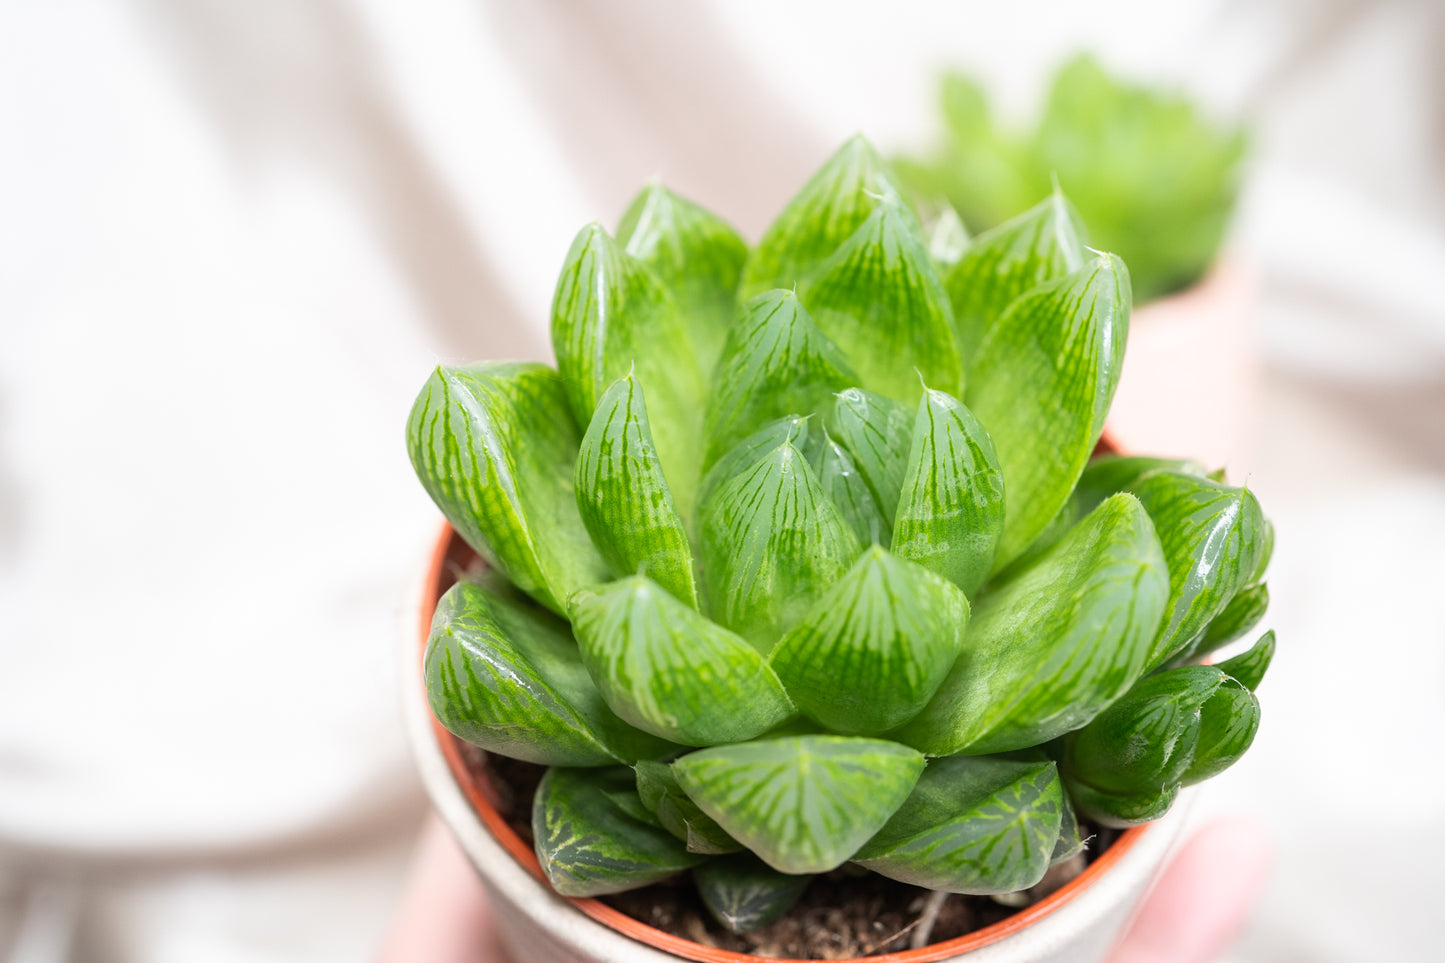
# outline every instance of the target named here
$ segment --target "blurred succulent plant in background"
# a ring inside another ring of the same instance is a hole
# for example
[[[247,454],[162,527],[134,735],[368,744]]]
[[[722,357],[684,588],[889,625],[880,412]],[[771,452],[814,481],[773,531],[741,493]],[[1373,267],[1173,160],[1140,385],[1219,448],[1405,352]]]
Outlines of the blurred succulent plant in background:
[[[1113,78],[1090,56],[1079,56],[1058,71],[1036,127],[1030,130],[1007,129],[992,118],[983,88],[961,73],[947,74],[940,85],[943,137],[930,153],[898,159],[895,165],[904,184],[923,205],[949,205],[972,232],[988,231],[1061,186],[1077,206],[1099,247],[1118,253],[1130,267],[1136,297],[1146,302],[1197,282],[1214,261],[1236,199],[1246,138],[1241,129],[1214,123],[1182,95]]]
[[[960,894],[1023,891],[1084,846],[1077,817],[1122,827],[1160,816],[1181,787],[1222,771],[1251,744],[1260,718],[1254,691],[1274,649],[1272,637],[1218,668],[1192,664],[1258,623],[1273,533],[1253,494],[1188,461],[1094,455],[1121,369],[1131,304],[1129,275],[1119,257],[1087,249],[1076,211],[1060,192],[969,244],[945,223],[927,234],[891,171],[860,137],[827,161],[752,248],[718,217],[655,184],[641,192],[614,237],[596,225],[582,229],[565,260],[551,313],[557,366],[499,361],[436,369],[417,398],[407,430],[411,461],[427,492],[491,571],[450,588],[436,610],[423,672],[434,714],[455,735],[488,751],[547,766],[532,813],[537,854],[555,890],[571,897],[623,892],[689,870],[717,919],[739,931],[778,917],[816,875],[849,863],[896,880]]]

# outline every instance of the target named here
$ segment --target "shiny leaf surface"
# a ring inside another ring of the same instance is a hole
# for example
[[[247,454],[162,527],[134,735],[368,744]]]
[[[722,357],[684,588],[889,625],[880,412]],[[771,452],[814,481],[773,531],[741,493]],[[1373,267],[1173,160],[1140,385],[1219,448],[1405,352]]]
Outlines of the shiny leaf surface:
[[[1241,589],[1220,613],[1210,620],[1202,635],[1186,647],[1175,657],[1175,661],[1186,661],[1201,657],[1247,634],[1258,625],[1266,613],[1269,603],[1269,592],[1265,582]]]
[[[670,765],[644,759],[634,766],[638,794],[645,807],[654,815],[662,826],[684,842],[689,852],[712,855],[737,852],[743,847],[728,835],[685,794],[672,772]]]
[[[851,388],[836,395],[828,425],[832,438],[847,450],[889,526],[894,524],[896,511],[908,463],[914,417],[913,409],[893,399],[863,389]]]
[[[1081,475],[1075,489],[1075,493],[1081,514],[1085,514],[1110,495],[1129,490],[1146,474],[1156,471],[1171,471],[1203,477],[1207,474],[1205,467],[1200,463],[1187,459],[1173,459],[1145,456],[1104,455],[1092,459]]]
[[[1252,691],[1258,688],[1274,656],[1276,645],[1275,632],[1265,632],[1248,651],[1218,664],[1219,669]]]
[[[852,456],[824,431],[822,443],[816,448],[809,459],[815,470],[822,488],[849,524],[862,544],[880,544],[887,548],[891,539],[886,521],[867,483]]]
[[[945,277],[944,272],[958,262],[970,246],[971,239],[964,223],[952,206],[945,203],[940,213],[928,230],[928,253],[939,269],[941,278]]]
[[[729,930],[738,933],[754,930],[780,918],[793,906],[812,882],[812,875],[791,875],[780,873],[750,854],[744,853],[722,859],[712,860],[694,870],[693,877],[705,905],[716,920]]]
[[[1240,759],[1252,744],[1260,724],[1260,705],[1254,694],[1235,679],[1226,677],[1211,697],[1203,705],[1200,712],[1198,741],[1189,766],[1180,780],[1184,786],[1194,785],[1221,773]]]

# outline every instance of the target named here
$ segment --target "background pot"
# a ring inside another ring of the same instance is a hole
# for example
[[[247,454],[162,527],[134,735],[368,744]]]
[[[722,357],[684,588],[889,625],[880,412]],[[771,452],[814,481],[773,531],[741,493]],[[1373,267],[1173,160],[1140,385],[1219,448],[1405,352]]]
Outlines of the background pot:
[[[459,741],[436,722],[427,703],[422,676],[422,656],[436,602],[475,555],[446,525],[408,610],[401,649],[404,710],[412,749],[429,796],[478,871],[492,901],[498,927],[516,963],[674,963],[681,958],[718,963],[769,963],[763,958],[716,950],[661,932],[595,900],[562,898],[544,881],[531,848],[512,832],[491,801],[491,788],[473,776],[463,764]],[[868,958],[873,963],[931,963],[965,959],[970,963],[1098,963],[1112,946],[1180,831],[1184,805],[1177,805],[1165,819],[1127,832],[1076,880],[1043,901],[995,925],[960,938],[921,949]]]

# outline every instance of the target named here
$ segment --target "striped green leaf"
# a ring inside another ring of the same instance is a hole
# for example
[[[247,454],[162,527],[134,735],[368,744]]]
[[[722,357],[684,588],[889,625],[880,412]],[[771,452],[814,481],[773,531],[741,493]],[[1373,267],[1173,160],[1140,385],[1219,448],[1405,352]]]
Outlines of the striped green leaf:
[[[955,342],[952,312],[941,281],[918,232],[915,217],[898,202],[885,202],[802,284],[801,295],[821,330],[841,348],[857,369],[865,387],[912,405],[921,391],[919,378],[956,393],[962,393],[962,365]]]
[[[1005,513],[1005,494],[999,461],[987,432],[967,408],[948,393],[928,389],[920,401],[912,433],[912,441],[894,525],[893,552],[943,576],[971,596],[988,577],[1002,532]]]
[[[550,769],[541,781],[534,800],[532,818],[536,854],[555,892],[567,897],[592,897],[639,888],[690,869],[707,858],[687,851],[682,842],[658,824],[636,795],[633,772],[623,767],[602,770]]]
[[[897,507],[908,463],[915,414],[911,408],[891,398],[858,388],[851,388],[837,394],[829,421],[830,434],[850,455],[890,528],[894,525]]]
[[[871,490],[851,455],[824,431],[822,441],[811,454],[809,459],[817,474],[822,488],[847,521],[862,544],[880,544],[887,548],[891,540],[887,524]]]
[[[987,429],[998,453],[1007,493],[1005,529],[994,564],[997,572],[1026,549],[1067,501],[1102,431],[1122,365],[1130,309],[1129,280],[1124,264],[1112,255],[1099,255],[1077,272],[1038,287],[1016,300],[987,336],[966,397],[970,408]]]
[[[1226,607],[1239,590],[1247,585],[1255,572],[1265,542],[1265,522],[1259,503],[1250,491],[1180,472],[1153,472],[1140,479],[1131,489],[1149,513],[1161,541],[1170,570],[1170,594],[1168,614],[1150,651],[1148,667],[1158,666],[1191,644]]]
[[[577,505],[592,540],[614,571],[622,573],[644,572],[655,582],[695,609],[698,603],[691,548],[654,444],[643,389],[630,373],[610,386],[602,397],[580,446],[575,475]]]
[[[801,623],[786,634],[771,653],[771,664],[799,709],[826,728],[845,734],[876,734],[894,728],[916,715],[936,692],[958,655],[969,613],[968,602],[958,587],[929,571],[873,545],[818,601]]]
[[[731,932],[740,933],[752,931],[777,920],[795,904],[812,882],[813,876],[779,873],[749,853],[741,853],[722,859],[712,860],[694,870],[693,877],[702,900],[715,919]]]
[[[985,757],[953,757],[931,761],[910,796],[880,832],[861,849],[854,860],[885,877],[937,891],[982,895],[994,895],[1019,891],[1035,885],[1049,868],[1059,839],[1065,797],[1054,762],[1027,762]]]
[[[428,379],[412,408],[407,434],[411,462],[424,488],[461,536],[490,563],[504,572],[514,584],[560,614],[571,591],[606,577],[607,567],[588,539],[573,496],[572,481],[580,437],[556,372],[540,364],[490,362],[462,368],[440,367]]]
[[[551,334],[559,369],[578,424],[588,424],[603,393],[614,381],[632,371],[652,403],[652,431],[668,481],[684,515],[690,512],[701,461],[700,427],[705,381],[674,298],[652,270],[624,251],[599,225],[584,227],[572,245],[559,278],[552,306]]]
[[[697,502],[701,505],[707,502],[721,484],[734,478],[766,455],[786,442],[790,442],[803,454],[817,457],[817,447],[812,440],[814,432],[810,426],[813,415],[790,414],[768,422],[737,444],[708,469],[699,487]]]
[[[942,205],[941,211],[930,227],[928,233],[928,252],[938,269],[941,277],[961,259],[972,242],[966,227],[955,209],[946,202]]]
[[[1274,656],[1276,645],[1275,633],[1271,630],[1267,632],[1247,651],[1218,665],[1219,669],[1252,691],[1258,688]]]
[[[1035,746],[1084,725],[1127,690],[1143,671],[1145,656],[1163,615],[1168,593],[1168,575],[1162,551],[1146,512],[1133,496],[1122,494],[1107,499],[1029,569],[978,599],[962,653],[938,694],[918,717],[898,732],[900,740],[932,755],[981,754]]]
[[[758,296],[744,304],[728,338],[714,378],[706,417],[707,455],[705,463],[710,465],[770,421],[791,414],[812,414],[829,404],[834,393],[856,383],[856,376],[837,347],[821,333],[792,291],[774,290]]]
[[[1015,300],[1034,287],[1079,270],[1084,262],[1084,229],[1074,208],[1062,194],[1057,191],[1050,197],[1024,213],[978,236],[947,273],[944,282],[955,320],[958,346],[968,371],[976,369],[985,337]]]
[[[748,743],[703,749],[683,756],[672,764],[674,772],[686,793],[730,834],[777,871],[793,874],[829,872],[846,861],[883,826],[909,794],[924,767],[923,757],[909,748],[885,740],[821,736],[798,736],[758,740]]]
[[[740,297],[748,297],[773,288],[789,288],[812,272],[862,225],[884,199],[901,197],[892,173],[871,145],[859,135],[845,143],[803,187],[761,237],[744,268]]]
[[[634,766],[638,794],[645,807],[654,815],[662,826],[684,842],[689,852],[711,855],[737,852],[742,846],[730,837],[685,794],[672,772],[670,765],[644,759]]]
[[[701,506],[702,552],[706,588],[713,618],[767,653],[785,630],[805,614],[824,589],[844,573],[860,551],[859,542],[847,522],[826,495],[803,454],[786,441],[726,482],[720,484]]]
[[[672,596],[647,577],[639,575],[577,593],[572,599],[570,614],[585,665],[609,706],[622,718],[643,731],[686,745],[709,745],[747,740],[767,731],[793,714],[791,703],[764,658],[746,641],[712,622]]]
[[[1175,784],[1134,794],[1120,795],[1101,792],[1085,784],[1066,779],[1065,787],[1076,809],[1101,826],[1122,829],[1145,824],[1163,817],[1172,806],[1177,797],[1181,787]]]
[[[1181,780],[1184,786],[1194,785],[1221,773],[1240,759],[1252,744],[1260,724],[1260,705],[1253,691],[1226,675],[1218,689],[1201,707],[1198,740],[1191,761]]]
[[[452,587],[440,600],[433,621],[423,668],[429,703],[438,721],[463,740],[496,754],[544,765],[599,766],[666,754],[670,746],[629,726],[610,711],[588,675],[567,625],[549,614],[503,598],[481,585],[463,582]]]
[[[749,248],[733,228],[716,215],[656,182],[644,188],[625,212],[617,229],[617,240],[628,254],[650,267],[673,295],[702,375],[709,375],[721,350],[735,309],[737,290]]]
[[[1088,839],[1083,836],[1076,812],[1067,793],[1065,791],[1062,795],[1062,815],[1058,840],[1051,857],[1051,865],[1057,865],[1068,860],[1081,853],[1087,848]]]
[[[1175,661],[1188,661],[1202,657],[1247,634],[1258,625],[1266,613],[1269,603],[1269,593],[1266,583],[1259,583],[1242,589],[1232,598],[1222,611],[1209,622],[1202,635],[1184,649],[1175,657]]]
[[[1149,456],[1104,455],[1092,459],[1081,475],[1075,489],[1081,515],[1085,514],[1110,495],[1129,490],[1145,475],[1154,471],[1171,471],[1203,477],[1207,474],[1206,468],[1200,463],[1187,459],[1172,459]]]

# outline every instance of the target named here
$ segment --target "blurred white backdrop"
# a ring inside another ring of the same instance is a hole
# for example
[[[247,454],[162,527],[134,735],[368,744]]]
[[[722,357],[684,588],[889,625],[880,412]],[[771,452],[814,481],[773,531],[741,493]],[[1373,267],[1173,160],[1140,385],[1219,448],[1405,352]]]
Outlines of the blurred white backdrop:
[[[1229,247],[1259,271],[1264,377],[1252,455],[1230,469],[1257,490],[1281,535],[1270,583],[1281,654],[1263,692],[1265,723],[1252,754],[1207,789],[1203,809],[1249,809],[1269,822],[1281,848],[1277,877],[1232,960],[1431,959],[1438,899],[1432,840],[1445,812],[1445,777],[1435,760],[1445,724],[1445,617],[1437,601],[1445,568],[1445,350],[1445,9],[1430,0],[1190,0],[1180,3],[711,3],[440,0],[424,4],[141,0],[0,7],[0,960],[228,961],[365,959],[376,944],[423,808],[395,719],[396,612],[437,516],[407,467],[401,429],[414,392],[436,360],[547,356],[546,325],[554,275],[577,228],[594,219],[612,225],[634,190],[653,174],[731,219],[751,238],[838,141],[860,129],[888,150],[925,144],[933,129],[936,72],[957,65],[983,76],[1009,110],[1027,112],[1057,59],[1087,47],[1124,72],[1180,84],[1220,112],[1256,125],[1254,161]]]

